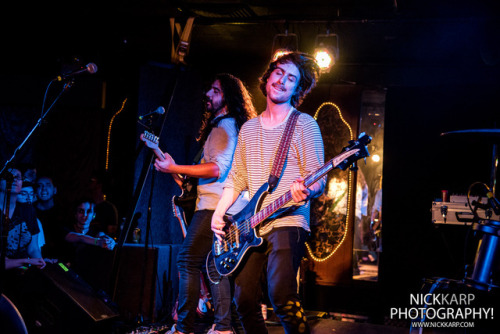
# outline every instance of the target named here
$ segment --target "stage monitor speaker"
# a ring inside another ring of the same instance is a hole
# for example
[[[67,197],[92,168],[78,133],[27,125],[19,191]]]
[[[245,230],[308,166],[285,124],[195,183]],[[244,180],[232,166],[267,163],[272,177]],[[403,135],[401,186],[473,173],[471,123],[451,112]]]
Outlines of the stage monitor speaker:
[[[177,293],[178,278],[176,261],[179,245],[165,244],[150,246],[146,252],[143,244],[124,244],[121,253],[118,274],[116,279],[111,277],[111,272],[113,257],[113,252],[92,246],[83,247],[77,254],[71,267],[97,291],[104,291],[109,295],[114,297],[114,301],[118,306],[119,312],[123,320],[129,322],[141,319],[151,321],[169,316],[174,306]],[[116,285],[115,290],[111,290],[114,283]]]
[[[0,333],[19,334],[27,334],[28,332],[26,326],[22,317],[17,308],[5,295],[1,294],[0,297]]]
[[[28,307],[29,311],[26,320],[30,329],[35,328],[37,333],[104,333],[109,332],[110,320],[118,316],[118,311],[114,309],[98,296],[94,289],[89,285],[76,273],[59,262],[58,264],[48,264],[44,269],[33,271],[31,280],[33,287],[32,292],[25,301],[32,303]]]

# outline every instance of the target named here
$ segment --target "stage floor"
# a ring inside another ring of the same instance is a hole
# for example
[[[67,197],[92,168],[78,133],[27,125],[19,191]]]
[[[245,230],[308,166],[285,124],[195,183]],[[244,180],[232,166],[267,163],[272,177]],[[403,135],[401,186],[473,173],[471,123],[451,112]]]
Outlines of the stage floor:
[[[346,318],[349,320],[335,320],[339,317],[336,317],[335,319],[323,313],[313,312],[307,312],[309,325],[310,325],[312,334],[404,334],[409,334],[409,327],[399,327],[388,325],[383,325],[354,321],[353,318]],[[277,319],[274,321],[267,321],[267,326],[269,334],[284,334],[285,332]],[[197,323],[195,334],[205,334],[210,327],[210,324]],[[236,334],[244,334],[243,329],[240,327],[235,329]]]
[[[365,323],[361,323],[328,319],[317,319],[319,320],[310,321],[311,331],[312,334],[401,334],[408,334],[409,330],[408,328],[395,327],[391,326],[380,325]],[[269,334],[283,334],[285,333],[283,329],[280,325],[268,325]]]

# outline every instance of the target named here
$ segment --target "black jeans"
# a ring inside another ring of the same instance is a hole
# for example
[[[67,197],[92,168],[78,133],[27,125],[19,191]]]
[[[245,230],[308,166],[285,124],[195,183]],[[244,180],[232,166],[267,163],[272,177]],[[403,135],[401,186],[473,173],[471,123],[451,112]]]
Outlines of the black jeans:
[[[267,288],[270,301],[287,334],[304,333],[310,332],[300,301],[297,291],[297,273],[305,248],[305,243],[308,232],[301,228],[295,227],[284,227],[275,229],[265,236],[263,245],[248,252],[246,261],[235,278],[235,299],[237,310],[245,332],[249,334],[263,334],[268,333],[261,311],[261,304],[263,300],[262,284],[264,277],[267,281]]]
[[[213,241],[213,233],[211,230],[211,220],[214,210],[201,210],[195,212],[188,228],[186,237],[179,252],[177,262],[179,273],[178,319],[176,328],[180,331],[186,333],[190,333],[194,331],[194,322],[196,318],[196,311],[200,295],[200,271],[205,268],[207,254],[210,252]],[[215,319],[216,329],[222,331],[226,331],[231,329],[231,289],[229,279],[218,275],[212,262],[209,266],[210,276],[218,279],[216,284],[210,282],[210,288],[215,308]]]

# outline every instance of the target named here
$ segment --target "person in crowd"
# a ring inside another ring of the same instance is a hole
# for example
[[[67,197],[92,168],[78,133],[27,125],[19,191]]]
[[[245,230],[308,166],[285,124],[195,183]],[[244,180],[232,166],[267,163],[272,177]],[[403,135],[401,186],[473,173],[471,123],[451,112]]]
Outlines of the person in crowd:
[[[36,197],[34,189],[34,184],[29,181],[24,181],[20,192],[17,197],[17,203],[28,203],[33,205],[36,200]],[[44,235],[43,228],[39,219],[37,217],[37,224],[40,231],[38,234],[38,241],[39,247],[43,249],[43,247],[45,244],[45,239]]]
[[[39,258],[30,258],[12,259],[6,258],[5,261],[5,269],[9,270],[10,269],[28,267],[33,265],[39,268],[41,268],[45,267],[45,263],[43,259]]]
[[[309,333],[310,329],[297,290],[297,273],[305,248],[305,242],[309,232],[310,208],[310,200],[321,195],[325,185],[325,177],[306,188],[303,181],[306,176],[322,167],[324,162],[324,151],[322,137],[317,122],[310,116],[295,110],[315,85],[319,76],[319,68],[312,56],[298,52],[293,52],[282,56],[271,63],[260,80],[260,88],[266,99],[267,105],[265,110],[256,118],[245,123],[240,132],[231,170],[219,202],[212,217],[212,230],[220,241],[225,234],[224,228],[226,224],[223,217],[241,192],[247,188],[252,198],[269,179],[273,184],[270,174],[281,137],[287,135],[283,133],[289,118],[299,115],[294,129],[288,134],[292,136],[282,172],[273,191],[266,196],[261,207],[265,207],[289,191],[293,199],[282,207],[288,209],[283,213],[270,219],[257,229],[263,240],[261,247],[254,247],[247,252],[244,262],[235,273],[235,300],[237,311],[246,334],[262,334],[268,332],[261,310],[261,301],[263,297],[261,278],[266,280],[269,299],[287,334],[296,333]]]
[[[0,208],[2,212],[2,222],[7,229],[6,233],[7,239],[6,252],[5,256],[10,259],[22,259],[31,258],[40,259],[42,269],[45,265],[42,256],[41,250],[38,243],[38,237],[37,235],[40,231],[37,224],[36,213],[32,205],[28,203],[18,203],[17,198],[21,191],[22,187],[22,176],[20,171],[15,168],[8,169],[7,177],[0,180]]]
[[[67,228],[67,232],[64,238],[66,242],[73,244],[77,247],[80,244],[85,244],[99,247],[110,250],[114,250],[115,242],[113,239],[104,233],[95,229],[92,229],[91,223],[95,216],[95,203],[90,199],[84,199],[78,200],[75,210],[74,222],[71,226]]]
[[[43,231],[44,231],[45,243],[42,250],[45,257],[54,258],[59,258],[61,255],[64,238],[64,230],[65,213],[62,207],[58,203],[55,198],[57,191],[57,187],[55,186],[52,178],[48,176],[43,175],[37,178],[35,186],[35,192],[37,200],[34,204],[36,211],[36,215],[41,223]]]
[[[230,74],[217,74],[206,94],[206,110],[200,132],[199,141],[204,142],[202,157],[200,163],[195,165],[178,165],[169,155],[163,160],[157,159],[154,164],[157,170],[175,176],[179,174],[198,179],[196,208],[180,251],[177,262],[180,275],[179,290],[178,317],[177,323],[168,333],[192,333],[194,329],[194,324],[200,292],[200,270],[204,267],[206,257],[210,250],[213,240],[210,222],[230,169],[239,131],[243,123],[255,116],[255,112],[250,95],[241,80]],[[232,333],[231,324],[231,286],[227,277],[219,277],[216,282],[211,282],[210,287],[215,306],[215,323],[209,333],[214,334],[223,334]],[[247,202],[241,195],[233,207],[231,212],[235,213],[242,209]],[[212,277],[216,268],[209,268]]]

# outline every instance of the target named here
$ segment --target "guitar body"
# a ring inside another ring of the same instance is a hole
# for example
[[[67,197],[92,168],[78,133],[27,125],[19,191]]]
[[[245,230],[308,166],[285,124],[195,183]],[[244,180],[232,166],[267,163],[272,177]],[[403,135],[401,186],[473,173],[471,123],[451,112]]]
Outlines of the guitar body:
[[[238,213],[232,216],[225,216],[226,225],[224,229],[226,236],[222,242],[216,240],[213,245],[212,250],[215,266],[219,274],[226,276],[232,273],[237,268],[247,252],[251,248],[260,246],[263,242],[262,238],[258,236],[255,228],[249,228],[247,220],[255,214],[260,208],[264,199],[267,195],[270,188],[266,182],[259,189],[250,202]]]
[[[173,206],[176,206],[178,208],[174,208],[174,213],[178,219],[179,218],[175,211],[176,210],[184,217],[184,221],[187,222],[191,221],[193,215],[196,207],[197,191],[197,179],[195,178],[183,177],[182,191],[181,195],[173,197]]]

